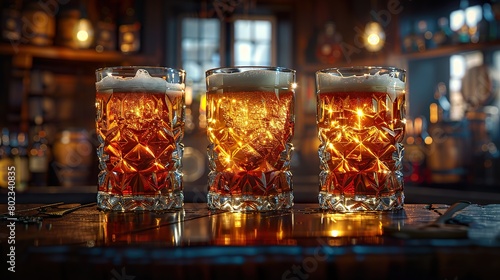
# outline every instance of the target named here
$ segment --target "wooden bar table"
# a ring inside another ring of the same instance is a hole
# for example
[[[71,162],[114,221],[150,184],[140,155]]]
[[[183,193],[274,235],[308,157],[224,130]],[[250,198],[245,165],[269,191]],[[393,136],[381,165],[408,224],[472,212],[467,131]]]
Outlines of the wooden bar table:
[[[204,203],[186,203],[183,210],[166,212],[149,212],[121,213],[100,211],[94,206],[80,208],[61,217],[50,217],[37,210],[21,212],[40,205],[26,204],[16,205],[17,215],[29,216],[33,220],[15,222],[15,273],[3,267],[0,279],[195,279],[458,279],[497,279],[500,274],[500,236],[480,236],[487,231],[476,229],[463,238],[395,237],[384,231],[386,227],[406,228],[426,224],[438,218],[449,206],[442,204],[410,204],[400,211],[375,213],[343,214],[319,210],[316,204],[297,204],[289,211],[258,213],[232,213],[220,211],[209,211]],[[457,213],[465,220],[479,217],[500,224],[499,205],[472,205]],[[8,243],[11,221],[0,221],[1,229],[0,241],[4,266],[12,245]],[[63,209],[74,205],[60,205],[46,210]],[[7,212],[7,204],[0,206],[0,213]],[[40,215],[43,220],[35,222]]]

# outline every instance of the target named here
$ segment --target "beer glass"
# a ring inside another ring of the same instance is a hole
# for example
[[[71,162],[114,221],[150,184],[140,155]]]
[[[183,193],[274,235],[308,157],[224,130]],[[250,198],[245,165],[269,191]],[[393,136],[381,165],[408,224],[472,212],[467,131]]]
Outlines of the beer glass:
[[[404,148],[402,143],[405,130],[405,93],[406,71],[389,67],[347,67],[321,70],[316,73],[317,97],[317,122],[320,145],[319,149],[320,169],[319,179],[320,183],[319,202],[320,208],[343,212],[391,210],[401,209],[404,202],[402,160]]]
[[[184,105],[185,71],[161,67],[147,67],[131,66],[129,67],[110,67],[96,70],[96,129],[99,146],[97,150],[99,165],[97,204],[100,209],[122,211],[175,209],[183,206],[183,190],[181,164],[183,149],[181,141],[183,137],[185,116]]]
[[[291,143],[294,131],[295,70],[277,67],[249,67],[211,69],[206,72],[207,100],[207,135],[209,140],[208,153],[210,171],[208,181],[208,208],[213,209],[222,209],[232,211],[262,211],[287,209],[293,206],[292,179],[290,164],[293,147]]]

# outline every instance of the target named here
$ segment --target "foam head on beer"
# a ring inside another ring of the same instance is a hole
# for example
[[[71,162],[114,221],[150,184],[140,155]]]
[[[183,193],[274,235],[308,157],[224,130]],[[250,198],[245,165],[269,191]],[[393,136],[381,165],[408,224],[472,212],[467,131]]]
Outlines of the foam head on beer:
[[[134,77],[125,77],[109,75],[105,77],[100,81],[96,83],[96,91],[103,93],[107,93],[120,92],[124,93],[129,92],[155,92],[153,93],[164,92],[170,95],[181,95],[184,88],[183,84],[169,83],[165,79],[158,77],[153,77],[144,69],[139,69],[136,73]]]
[[[405,83],[398,78],[393,76],[390,74],[381,74],[378,72],[372,75],[366,74],[358,76],[349,76],[335,75],[331,73],[322,72],[318,72],[318,87],[320,87],[322,92],[384,92],[390,95],[393,101],[398,94],[404,94],[405,90]]]
[[[246,88],[257,89],[260,87],[267,88],[272,87],[285,89],[293,87],[294,82],[294,75],[293,71],[272,71],[263,69],[259,70],[254,70],[250,71],[249,70],[238,72],[228,72],[224,73],[220,72],[215,72],[207,77],[207,86],[209,90],[215,90],[219,88],[237,88],[241,90]]]

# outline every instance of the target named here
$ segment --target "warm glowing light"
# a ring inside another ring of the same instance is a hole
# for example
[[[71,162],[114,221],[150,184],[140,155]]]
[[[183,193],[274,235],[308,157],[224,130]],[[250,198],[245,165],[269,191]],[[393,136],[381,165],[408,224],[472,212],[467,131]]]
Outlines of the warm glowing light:
[[[338,237],[340,234],[341,233],[337,230],[331,230],[330,232],[330,236],[334,237]]]
[[[185,105],[188,106],[192,104],[193,98],[193,91],[191,86],[186,86],[185,91]]]
[[[422,132],[423,126],[423,122],[422,118],[418,117],[416,119],[415,117],[414,124],[414,132],[416,135],[420,135]]]
[[[406,126],[406,131],[407,135],[412,136],[410,135],[414,135],[413,124],[413,123],[410,119],[409,121],[405,120]]]
[[[428,136],[424,139],[425,144],[429,145],[432,144],[433,140],[432,137]]]
[[[375,52],[380,50],[384,46],[385,38],[385,33],[381,25],[377,22],[370,22],[366,24],[364,32],[364,40],[365,40],[364,44],[366,49],[371,52]]]
[[[73,39],[75,43],[78,48],[89,48],[91,45],[93,41],[93,28],[92,24],[89,20],[85,18],[82,18],[75,24],[73,32],[74,36]]]
[[[202,114],[204,115],[206,111],[207,102],[206,98],[206,94],[202,94],[200,97],[200,105],[199,110],[201,115]]]
[[[363,110],[361,109],[357,109],[357,115],[360,117],[362,117],[364,114]]]
[[[462,27],[465,22],[465,12],[462,10],[457,10],[450,13],[450,28],[451,30],[456,32],[457,31]]]
[[[77,35],[77,39],[80,41],[84,41],[88,40],[89,36],[88,32],[85,30],[82,30],[78,31]]]
[[[437,123],[438,121],[438,105],[436,103],[432,103],[429,108],[430,112],[430,116],[429,121],[432,123]]]
[[[370,34],[367,38],[367,42],[371,45],[376,45],[380,43],[380,37],[376,34]]]

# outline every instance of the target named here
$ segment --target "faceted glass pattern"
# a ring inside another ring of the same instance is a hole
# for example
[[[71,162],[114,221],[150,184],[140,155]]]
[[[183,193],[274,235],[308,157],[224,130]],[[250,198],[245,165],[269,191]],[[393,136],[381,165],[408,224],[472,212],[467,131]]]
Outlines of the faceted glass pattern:
[[[182,92],[98,92],[96,96],[96,127],[99,144],[97,152],[99,160],[98,191],[98,205],[100,209],[121,211],[138,210],[161,210],[182,207],[183,203],[181,159],[183,154],[183,147],[182,143],[184,123],[184,107]]]
[[[404,115],[405,95],[400,93],[392,96],[386,92],[356,91],[334,92],[326,90],[319,92],[317,96],[318,104],[317,120],[320,143],[319,151],[320,165],[320,189],[319,200],[320,208],[342,212],[401,209],[404,199],[403,188],[402,160],[404,149],[402,142],[404,137]]]
[[[293,136],[294,122],[293,107],[294,93],[288,90],[282,91],[269,91],[208,93],[207,97],[208,111],[208,138],[211,143],[208,148],[208,153],[210,165],[208,203],[210,208],[237,211],[256,211],[286,209],[293,205],[292,184],[292,175],[290,171],[290,161],[293,148],[290,142]]]

